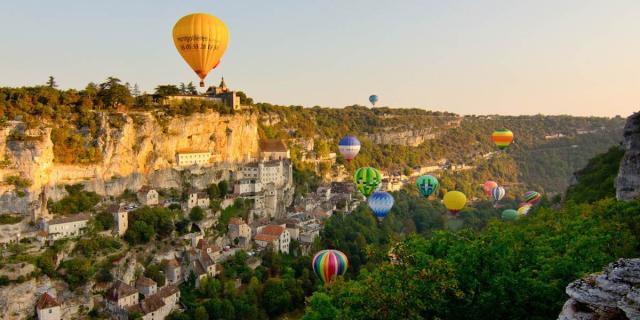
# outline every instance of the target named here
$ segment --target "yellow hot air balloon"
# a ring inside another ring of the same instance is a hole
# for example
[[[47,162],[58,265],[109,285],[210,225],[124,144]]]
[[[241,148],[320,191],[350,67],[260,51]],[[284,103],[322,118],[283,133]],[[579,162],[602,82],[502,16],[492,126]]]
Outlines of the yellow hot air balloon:
[[[443,198],[443,202],[445,207],[449,210],[449,212],[455,215],[458,212],[463,209],[466,203],[466,196],[462,192],[456,191],[450,191],[445,194]]]
[[[204,87],[204,80],[208,73],[219,64],[220,60],[228,45],[229,36],[227,28],[221,20],[211,15],[203,13],[196,13],[185,16],[178,20],[173,29],[173,38],[175,46],[180,54],[200,78],[200,87]]]

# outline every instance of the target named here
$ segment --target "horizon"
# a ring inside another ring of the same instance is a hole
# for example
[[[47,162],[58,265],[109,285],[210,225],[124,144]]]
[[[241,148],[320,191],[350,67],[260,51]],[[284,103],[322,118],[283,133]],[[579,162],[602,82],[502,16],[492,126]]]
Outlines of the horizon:
[[[289,1],[275,5],[254,1],[239,3],[224,1],[206,5],[195,1],[181,2],[166,1],[139,3],[111,2],[107,4],[76,2],[60,4],[29,2],[0,4],[0,26],[4,30],[19,30],[4,37],[4,49],[0,55],[0,85],[16,87],[44,84],[51,74],[62,88],[82,89],[89,82],[100,82],[113,75],[150,93],[157,85],[197,82],[197,77],[180,57],[171,40],[171,30],[179,17],[194,12],[208,12],[223,20],[229,29],[230,44],[220,66],[206,77],[207,86],[214,85],[224,76],[231,89],[243,91],[255,101],[281,105],[338,107],[367,104],[369,94],[380,95],[379,106],[445,111],[463,115],[555,115],[625,117],[638,110],[636,101],[640,101],[640,46],[637,41],[640,22],[635,18],[640,10],[640,3],[625,1],[610,3],[574,0],[565,2],[503,3],[499,1],[451,3],[410,1],[396,7],[389,1],[374,4],[362,1],[305,4]]]

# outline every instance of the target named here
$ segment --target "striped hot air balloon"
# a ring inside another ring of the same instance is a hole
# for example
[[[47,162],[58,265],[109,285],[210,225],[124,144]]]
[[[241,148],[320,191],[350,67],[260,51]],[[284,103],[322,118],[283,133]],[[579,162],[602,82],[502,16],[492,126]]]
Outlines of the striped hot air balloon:
[[[312,262],[313,271],[323,283],[329,283],[334,277],[344,275],[348,267],[348,261],[347,257],[343,252],[336,250],[321,250],[313,257]]]
[[[368,205],[375,215],[380,221],[385,218],[393,206],[394,202],[394,199],[392,195],[386,192],[373,192],[368,198]]]
[[[498,129],[493,132],[492,136],[492,140],[497,147],[501,150],[505,149],[512,143],[513,139],[513,134],[510,130],[506,129]]]
[[[420,177],[416,180],[416,184],[420,192],[424,197],[428,197],[436,191],[438,187],[438,180],[434,177],[430,175],[424,175]]]
[[[354,177],[354,183],[357,189],[366,197],[367,197],[372,193],[376,191],[380,188],[382,179],[380,173],[377,169],[370,167],[361,167],[355,172]]]
[[[500,186],[495,186],[491,191],[492,196],[495,202],[497,202],[499,201],[505,196],[506,192],[504,188]]]
[[[541,194],[535,191],[529,191],[524,194],[524,198],[525,202],[531,205],[535,205],[536,204],[541,200]]]
[[[360,141],[354,136],[347,135],[340,140],[339,145],[339,151],[348,162],[355,158],[359,151],[361,147]]]

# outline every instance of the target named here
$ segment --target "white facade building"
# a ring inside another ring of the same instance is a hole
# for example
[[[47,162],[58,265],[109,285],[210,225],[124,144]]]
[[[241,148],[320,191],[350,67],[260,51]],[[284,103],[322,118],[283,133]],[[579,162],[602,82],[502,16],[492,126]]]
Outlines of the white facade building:
[[[202,165],[209,164],[211,157],[211,152],[205,151],[195,151],[185,150],[177,153],[177,164],[180,166]]]
[[[36,303],[36,314],[38,320],[62,320],[62,316],[61,307],[60,303],[52,296],[45,292],[38,300]]]
[[[193,191],[189,193],[189,197],[187,207],[190,210],[195,207],[198,206],[204,209],[208,208],[210,203],[210,200],[208,194],[204,192],[195,192]]]
[[[89,220],[89,216],[85,214],[79,214],[77,215],[69,216],[60,218],[56,218],[51,220],[46,223],[47,227],[48,241],[54,241],[60,239],[78,236],[83,234]]]

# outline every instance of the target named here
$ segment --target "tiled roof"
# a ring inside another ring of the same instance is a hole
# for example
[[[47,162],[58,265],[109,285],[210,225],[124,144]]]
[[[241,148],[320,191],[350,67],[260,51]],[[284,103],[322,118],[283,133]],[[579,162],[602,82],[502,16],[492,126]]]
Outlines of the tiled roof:
[[[144,276],[140,276],[137,280],[136,282],[136,286],[143,286],[148,287],[153,286],[158,284],[153,280]]]
[[[157,291],[156,295],[161,297],[163,299],[168,297],[179,292],[179,288],[173,285],[168,285]]]
[[[162,298],[156,295],[153,295],[146,298],[140,302],[140,310],[141,308],[143,314],[148,314],[157,310],[163,307],[165,304]]]
[[[127,297],[134,294],[137,294],[137,290],[129,285],[119,280],[116,280],[110,289],[106,292],[106,299],[113,301],[116,301],[121,298]]]
[[[170,266],[175,267],[173,268],[180,267],[180,265],[176,259],[171,259],[167,261],[167,265]]]
[[[244,221],[240,218],[232,218],[229,220],[229,224],[238,225],[244,224]]]
[[[41,295],[36,304],[36,309],[39,310],[43,309],[52,308],[60,305],[57,300],[46,292],[42,295]]]
[[[279,237],[285,230],[286,229],[279,225],[266,225],[261,231],[262,234],[265,234]]]
[[[287,148],[283,141],[278,139],[264,139],[260,141],[260,150],[264,152],[287,152]]]
[[[48,225],[52,225],[66,223],[81,221],[85,221],[89,220],[90,216],[87,214],[76,214],[78,215],[67,216],[53,219],[49,221],[48,220]]]

